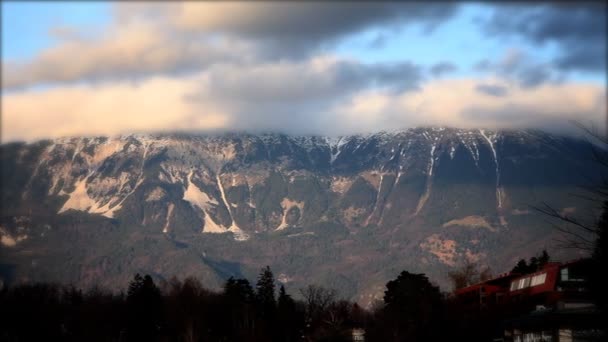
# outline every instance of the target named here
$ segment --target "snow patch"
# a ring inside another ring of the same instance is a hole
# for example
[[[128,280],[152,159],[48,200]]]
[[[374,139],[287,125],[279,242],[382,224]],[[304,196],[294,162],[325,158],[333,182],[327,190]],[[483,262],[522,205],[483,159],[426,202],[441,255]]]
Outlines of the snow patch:
[[[289,227],[289,225],[286,221],[287,214],[291,208],[296,207],[299,209],[300,213],[300,217],[301,217],[303,212],[304,206],[304,202],[302,201],[298,201],[292,200],[286,197],[282,200],[281,205],[282,209],[283,207],[283,212],[281,224],[275,229],[278,230],[282,230],[288,227]]]
[[[433,172],[434,163],[435,159],[434,157],[434,153],[436,149],[436,145],[437,144],[433,143],[430,153],[430,164],[428,173],[429,177],[431,177]]]
[[[190,171],[187,177],[188,186],[185,191],[182,199],[188,202],[193,206],[196,206],[203,210],[209,210],[210,204],[217,205],[218,203],[217,201],[211,198],[204,192],[199,189],[192,181],[193,171]]]
[[[232,213],[231,205],[229,204],[224,190],[219,172],[216,174],[216,178],[223,202],[227,209],[231,219],[232,223],[228,230],[234,234],[235,240],[240,241],[244,241],[249,239],[249,235],[245,232],[240,229],[237,224]]]
[[[442,227],[457,226],[462,226],[474,228],[485,228],[492,232],[496,232],[497,230],[489,224],[485,218],[480,216],[473,215],[471,216],[467,216],[460,219],[454,219],[443,224]]]
[[[371,219],[378,209],[378,204],[380,200],[380,196],[382,188],[383,179],[385,174],[381,174],[379,183],[377,191],[376,199],[374,205],[374,207],[372,211],[366,220],[364,224],[364,226],[370,225],[369,224]],[[381,212],[379,221],[383,220],[382,219],[382,212]]]
[[[170,219],[174,209],[174,205],[173,203],[169,203],[168,208],[168,210],[166,218],[166,222],[164,227],[162,231],[164,233],[168,233],[169,229]]]
[[[90,161],[91,164],[95,166],[100,164],[108,158],[119,151],[121,151],[125,144],[125,142],[120,140],[112,139],[108,139],[104,144],[100,144],[95,151],[94,155]]]
[[[432,176],[434,165],[435,158],[434,154],[436,149],[436,142],[434,142],[431,148],[430,155],[430,162],[425,191],[419,200],[414,216],[416,216],[424,206],[428,199],[430,195],[432,184]]]
[[[496,196],[499,210],[500,209],[502,208],[502,190],[500,186],[500,172],[499,165],[497,157],[497,154],[492,139],[486,135],[484,130],[480,129],[479,131],[481,135],[488,143],[489,144],[493,154],[495,164],[496,176]],[[491,138],[496,138],[496,135]]]
[[[338,137],[336,138],[326,138],[326,141],[329,147],[330,153],[330,164],[333,164],[336,159],[341,152],[341,147],[347,143],[348,141],[342,137]]]
[[[227,233],[230,231],[229,230],[223,226],[219,224],[218,224],[214,221],[206,210],[203,210],[204,215],[204,222],[203,233],[217,233],[215,234]]]
[[[220,204],[215,200],[210,198],[207,194],[202,191],[192,182],[193,170],[191,170],[187,177],[188,186],[184,192],[183,199],[189,202],[194,207],[198,207],[203,211],[204,217],[204,224],[202,232],[205,233],[226,233],[230,231],[223,226],[214,221],[207,210],[209,209],[211,204],[215,205]]]
[[[287,235],[288,238],[303,236],[312,236],[317,235],[313,232],[301,232],[303,233],[299,233]]]
[[[102,213],[102,215],[107,217],[109,218],[113,218],[116,211],[120,210],[124,201],[133,194],[138,187],[143,183],[144,179],[145,178],[140,175],[140,177],[137,182],[136,184],[131,191],[124,196],[120,202],[115,205],[111,207],[110,208],[110,203],[114,203],[114,200],[109,201],[107,204],[97,210],[96,213]]]
[[[99,206],[88,194],[86,184],[91,174],[90,175],[80,180],[76,183],[74,191],[68,194],[69,198],[58,212],[60,214],[67,211],[71,209],[81,211],[92,213],[105,213]]]

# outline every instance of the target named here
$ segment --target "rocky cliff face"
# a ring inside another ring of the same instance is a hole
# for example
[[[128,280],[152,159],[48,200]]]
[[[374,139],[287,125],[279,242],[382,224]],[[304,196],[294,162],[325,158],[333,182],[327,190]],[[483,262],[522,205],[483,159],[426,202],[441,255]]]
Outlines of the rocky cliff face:
[[[2,145],[2,219],[0,223],[0,273],[6,283],[30,279],[72,282],[85,286],[96,283],[113,287],[124,284],[133,272],[148,272],[160,277],[195,275],[214,287],[229,275],[255,277],[260,267],[268,264],[289,288],[314,282],[340,289],[346,295],[368,303],[384,284],[403,268],[427,273],[441,284],[446,284],[445,271],[468,258],[494,266],[499,273],[520,257],[529,257],[542,247],[552,248],[555,231],[530,207],[546,202],[571,214],[584,209],[585,203],[570,194],[580,192],[578,186],[592,183],[597,176],[591,156],[591,149],[585,142],[535,131],[502,131],[419,128],[396,132],[334,138],[306,136],[231,134],[212,136],[182,135],[130,135],[117,137],[69,138],[26,144]]]

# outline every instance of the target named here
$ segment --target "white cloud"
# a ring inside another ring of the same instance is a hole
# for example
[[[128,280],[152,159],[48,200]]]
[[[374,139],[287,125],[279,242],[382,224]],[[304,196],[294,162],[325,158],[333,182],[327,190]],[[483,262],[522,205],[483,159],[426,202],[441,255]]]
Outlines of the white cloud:
[[[603,124],[606,105],[604,88],[593,84],[547,84],[530,90],[496,79],[482,81],[510,88],[507,96],[497,97],[480,94],[476,89],[480,81],[472,79],[442,79],[429,81],[418,90],[398,92],[368,87],[364,84],[344,91],[339,90],[341,83],[332,83],[332,67],[338,62],[310,62],[263,67],[242,75],[236,69],[217,90],[211,74],[226,71],[219,67],[188,78],[168,77],[148,79],[136,84],[125,82],[92,86],[83,85],[7,94],[3,98],[3,140],[34,139],[71,135],[111,135],[121,133],[171,130],[200,131],[226,130],[277,131],[298,134],[323,134],[327,135],[348,134],[426,125],[438,125],[469,128],[476,127],[500,128],[519,127],[558,128],[569,125],[568,120]],[[310,79],[298,84],[298,72]],[[253,91],[258,78],[260,88],[270,87]],[[279,85],[285,88],[272,95]],[[319,92],[312,88],[317,85],[322,88]]]
[[[177,130],[200,129],[216,129],[228,126],[228,116],[216,110],[210,105],[195,108],[183,97],[195,89],[196,83],[195,79],[155,78],[136,84],[125,82],[95,86],[82,85],[38,91],[28,91],[3,96],[2,109],[3,116],[2,137],[4,141],[19,140],[29,140],[76,135],[112,135],[122,133],[160,131],[168,128]]]

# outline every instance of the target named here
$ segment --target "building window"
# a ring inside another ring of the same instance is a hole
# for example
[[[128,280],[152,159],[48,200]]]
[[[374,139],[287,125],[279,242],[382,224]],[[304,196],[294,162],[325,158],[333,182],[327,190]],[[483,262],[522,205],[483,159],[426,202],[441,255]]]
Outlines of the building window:
[[[530,286],[535,286],[540,285],[545,283],[546,277],[546,273],[541,273],[543,274],[536,275],[531,279]]]
[[[561,270],[561,275],[560,277],[561,281],[568,281],[569,279],[569,275],[568,268],[564,268],[562,269]]]

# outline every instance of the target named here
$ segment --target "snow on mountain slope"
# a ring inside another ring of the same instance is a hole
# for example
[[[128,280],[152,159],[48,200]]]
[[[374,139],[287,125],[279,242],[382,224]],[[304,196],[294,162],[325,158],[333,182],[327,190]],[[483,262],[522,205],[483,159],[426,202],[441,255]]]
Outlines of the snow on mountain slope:
[[[16,277],[40,276],[31,262],[53,269],[59,279],[77,282],[104,279],[119,281],[107,275],[143,270],[168,276],[189,271],[209,276],[257,272],[259,265],[271,264],[289,274],[295,284],[303,285],[310,279],[343,287],[360,296],[380,285],[396,267],[422,271],[439,276],[462,260],[474,258],[505,266],[525,255],[513,252],[550,246],[555,236],[530,205],[547,202],[559,209],[582,213],[584,204],[570,196],[592,177],[583,171],[594,171],[589,146],[583,141],[536,131],[496,131],[429,127],[340,137],[294,136],[271,134],[228,133],[219,135],[169,134],[136,134],[111,137],[74,137],[31,143],[2,145],[2,215],[0,219],[3,260],[17,266]]]

